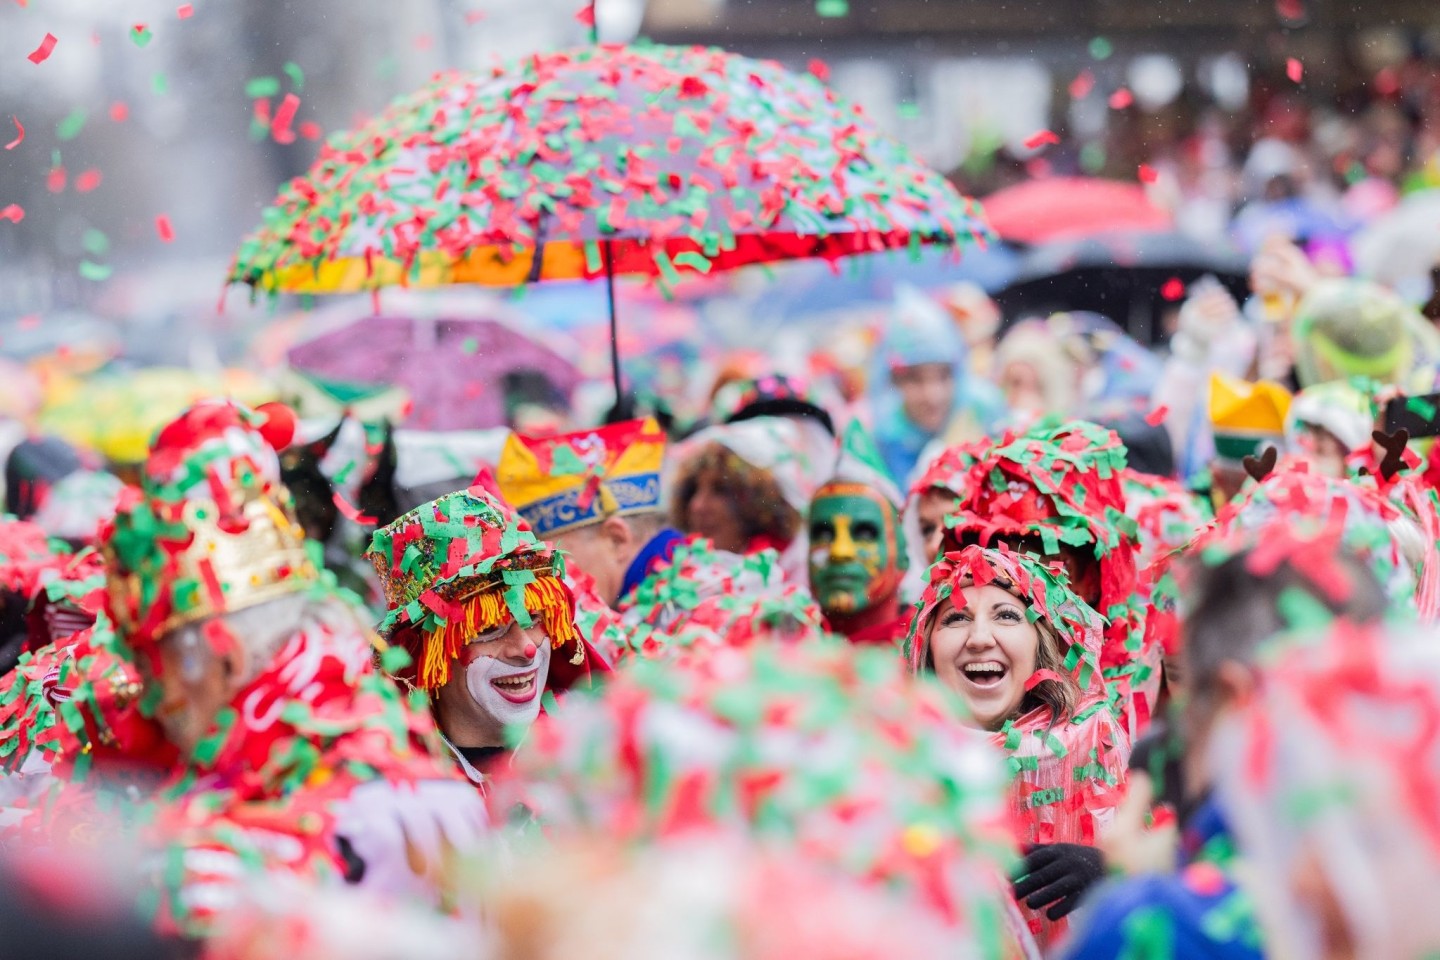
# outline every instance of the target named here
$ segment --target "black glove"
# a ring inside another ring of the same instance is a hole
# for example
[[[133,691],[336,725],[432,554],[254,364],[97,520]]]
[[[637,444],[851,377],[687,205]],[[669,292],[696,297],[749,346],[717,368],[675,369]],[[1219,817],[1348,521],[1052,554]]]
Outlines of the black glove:
[[[1064,843],[1031,846],[1016,873],[1013,884],[1014,896],[1033,910],[1052,904],[1045,915],[1052,920],[1059,920],[1074,910],[1087,890],[1104,877],[1104,860],[1100,851],[1094,847]]]

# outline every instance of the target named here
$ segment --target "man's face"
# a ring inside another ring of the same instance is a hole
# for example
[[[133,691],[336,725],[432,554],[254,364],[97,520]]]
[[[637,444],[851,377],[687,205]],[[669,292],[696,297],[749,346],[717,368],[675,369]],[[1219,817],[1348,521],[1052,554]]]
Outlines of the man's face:
[[[158,669],[145,657],[140,658],[146,687],[158,686],[161,692],[154,718],[163,730],[166,737],[187,758],[211,730],[220,711],[229,704],[235,693],[235,668],[232,662],[214,652],[197,625],[178,629],[161,639],[158,645]]]
[[[955,390],[953,367],[944,363],[928,363],[895,369],[891,380],[900,393],[903,411],[915,426],[928,433],[937,433],[944,428],[953,410]]]
[[[870,488],[860,484],[826,484],[815,495],[810,512],[810,577],[812,589],[823,611],[830,614],[851,615],[893,598],[903,573],[906,559],[896,509]]]
[[[442,731],[460,747],[506,746],[513,732],[528,727],[538,715],[548,675],[552,645],[536,621],[536,625],[526,628],[514,622],[482,635],[465,647],[449,682],[440,690]]]

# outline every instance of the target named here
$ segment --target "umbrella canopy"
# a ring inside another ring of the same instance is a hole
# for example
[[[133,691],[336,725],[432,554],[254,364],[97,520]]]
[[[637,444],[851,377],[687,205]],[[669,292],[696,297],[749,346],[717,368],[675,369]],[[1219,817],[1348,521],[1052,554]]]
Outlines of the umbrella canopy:
[[[558,353],[500,322],[480,319],[419,319],[408,317],[384,316],[365,318],[294,347],[287,353],[290,365],[338,397],[367,396],[379,387],[398,387],[407,392],[412,408],[406,423],[413,428],[431,430],[462,430],[504,426],[507,412],[503,380],[507,373],[531,372],[542,375],[567,401],[581,377],[575,366]]]
[[[877,134],[858,112],[815,79],[713,48],[605,45],[534,55],[492,75],[445,75],[358,130],[330,141],[309,173],[287,185],[237,255],[230,279],[273,291],[342,292],[393,285],[500,284],[621,274],[676,280],[681,274],[800,257],[834,257],[931,241],[950,243],[983,229],[975,207],[938,174],[915,163],[902,146]]]
[[[1033,249],[1023,258],[1017,278],[995,297],[1009,319],[1058,311],[1089,310],[1118,320],[1130,335],[1143,344],[1164,339],[1158,315],[1166,302],[1178,303],[1187,285],[1205,274],[1212,274],[1238,299],[1248,295],[1248,263],[1243,255],[1212,243],[1202,243],[1177,232],[1114,232],[1096,236],[1053,242]]]
[[[1357,274],[1407,293],[1418,293],[1423,296],[1433,269],[1440,264],[1440,188],[1410,194],[1392,211],[1374,222],[1356,235],[1352,243]]]
[[[1143,187],[1137,184],[1083,177],[1058,177],[1029,181],[997,191],[985,200],[985,211],[990,224],[1002,238],[1015,242],[1033,244],[1113,230],[1168,230],[1174,225],[1170,214],[1152,203]]]

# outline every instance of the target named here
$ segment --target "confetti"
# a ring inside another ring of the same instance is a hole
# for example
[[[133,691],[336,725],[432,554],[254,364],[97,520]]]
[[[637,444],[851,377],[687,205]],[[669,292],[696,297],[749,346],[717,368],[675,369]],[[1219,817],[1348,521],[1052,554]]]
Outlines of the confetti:
[[[110,250],[110,242],[108,238],[102,231],[89,227],[82,236],[82,246],[89,253],[97,257],[105,255]]]
[[[74,187],[78,193],[87,193],[96,189],[100,184],[102,180],[102,175],[99,170],[92,168],[81,173],[76,177]]]
[[[288,144],[295,142],[296,135],[292,127],[292,123],[300,105],[300,98],[292,93],[287,93],[276,110],[270,126],[271,135],[277,143]]]
[[[1102,61],[1107,59],[1113,54],[1113,43],[1103,36],[1096,36],[1089,42],[1088,49],[1089,54],[1093,59]]]
[[[109,109],[109,113],[110,119],[114,122],[125,122],[129,117],[129,109],[127,104],[122,101],[117,101],[112,103]]]
[[[87,112],[81,108],[77,108],[69,113],[56,125],[56,137],[63,142],[75,139],[83,129],[87,121]]]
[[[1164,422],[1169,413],[1168,406],[1161,404],[1148,413],[1144,419],[1147,424],[1153,427],[1158,426]]]
[[[16,138],[5,145],[5,150],[13,150],[23,143],[25,136],[25,129],[17,117],[12,115],[12,120],[17,130]]]
[[[1286,74],[1293,83],[1300,84],[1303,78],[1303,64],[1299,59],[1291,57],[1287,59],[1286,66]]]
[[[1126,88],[1122,87],[1113,92],[1108,101],[1110,108],[1117,110],[1122,110],[1130,107],[1133,103],[1133,94]]]
[[[153,32],[144,24],[136,24],[131,29],[130,34],[132,42],[139,48],[143,48],[147,46],[153,38]]]
[[[255,99],[275,96],[280,92],[281,86],[279,79],[273,76],[261,76],[248,80],[244,89],[246,97],[250,99]]]
[[[47,32],[40,45],[26,58],[36,65],[42,63],[50,57],[58,41],[55,36]]]
[[[87,260],[80,262],[79,273],[85,279],[94,282],[99,282],[109,278],[113,272],[113,268],[108,265],[100,264]]]
[[[286,62],[282,68],[282,70],[290,81],[293,91],[298,94],[303,91],[305,77],[302,69],[295,62]]]
[[[1036,150],[1044,146],[1058,144],[1061,140],[1054,132],[1048,129],[1044,129],[1033,134],[1024,141],[1025,148],[1029,150]]]
[[[815,8],[817,15],[823,18],[839,18],[847,16],[849,12],[848,0],[817,0]]]
[[[1178,277],[1170,277],[1162,286],[1160,292],[1162,297],[1168,301],[1178,301],[1184,297],[1186,289],[1185,283]],[[1153,176],[1151,180],[1145,182],[1153,182]]]
[[[167,93],[169,88],[168,77],[164,72],[157,72],[152,76],[151,87],[153,92],[158,95],[163,95]]]
[[[464,18],[467,25],[472,26],[480,22],[486,18],[486,14],[484,11],[472,10],[464,13]]]
[[[347,519],[354,523],[364,526],[374,526],[377,522],[377,518],[362,513],[345,498],[339,491],[334,491],[333,496],[333,501],[338,511]]]
[[[299,124],[297,129],[300,136],[305,139],[313,141],[319,139],[323,133],[320,125],[312,121],[306,121]]]
[[[165,243],[173,242],[174,238],[174,229],[168,216],[162,213],[156,217],[155,221],[157,234],[160,240]]]
[[[13,223],[19,223],[24,219],[25,213],[24,209],[17,204],[12,203],[0,209],[0,219],[8,220]]]
[[[1071,81],[1068,92],[1071,98],[1077,100],[1083,99],[1094,89],[1095,83],[1094,75],[1088,70],[1084,70]]]
[[[594,5],[593,1],[585,4],[574,16],[575,21],[583,26],[594,29],[596,24],[595,17]]]
[[[177,7],[177,15],[180,20],[188,19],[193,16],[194,8],[192,4],[187,3]]]
[[[63,192],[67,184],[68,180],[66,168],[62,166],[56,165],[51,168],[47,174],[46,186],[48,191],[52,193],[58,193]]]
[[[810,60],[807,66],[807,71],[813,76],[823,83],[828,82],[830,77],[830,67],[822,60],[816,58]]]
[[[1148,184],[1153,184],[1157,179],[1158,175],[1156,170],[1148,164],[1140,164],[1137,170],[1137,175],[1141,182]]]

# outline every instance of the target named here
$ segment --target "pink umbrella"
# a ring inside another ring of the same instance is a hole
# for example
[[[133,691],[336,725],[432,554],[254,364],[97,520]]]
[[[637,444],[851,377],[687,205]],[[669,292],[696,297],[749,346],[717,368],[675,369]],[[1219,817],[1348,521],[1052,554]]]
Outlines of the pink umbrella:
[[[408,317],[367,317],[292,348],[287,355],[291,366],[341,401],[380,389],[399,386],[408,392],[412,405],[407,425],[426,430],[480,429],[506,425],[506,407],[503,379],[507,373],[533,372],[543,375],[568,401],[581,376],[577,368],[560,354],[495,320],[451,319],[422,320]]]
[[[985,200],[984,208],[991,226],[1003,239],[1029,244],[1114,230],[1170,230],[1173,224],[1170,214],[1153,204],[1142,187],[1137,184],[1093,178],[1057,177],[1030,181],[997,191]]]

